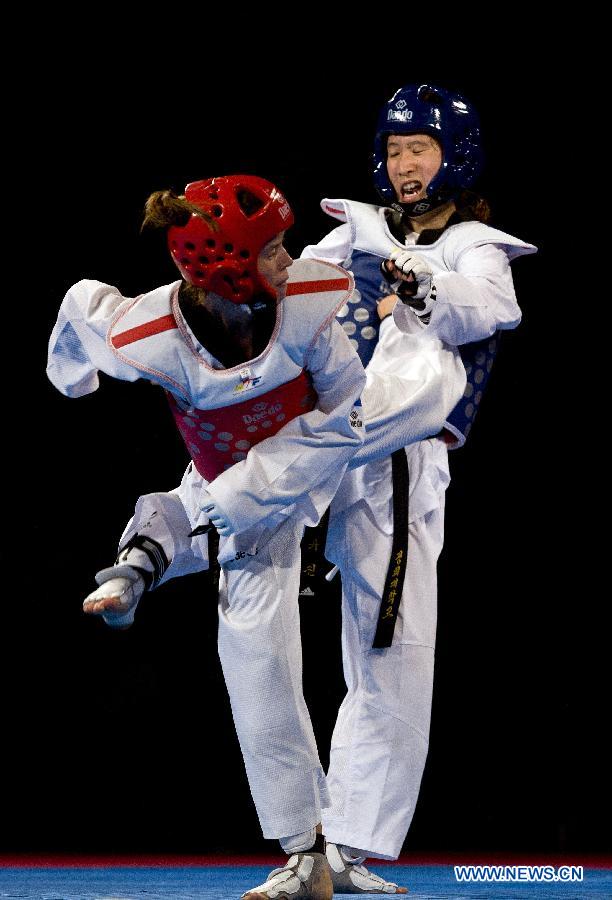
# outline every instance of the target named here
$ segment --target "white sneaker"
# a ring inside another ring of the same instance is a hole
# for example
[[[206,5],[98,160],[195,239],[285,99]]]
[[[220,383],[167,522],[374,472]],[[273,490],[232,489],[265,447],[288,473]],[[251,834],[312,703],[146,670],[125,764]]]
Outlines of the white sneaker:
[[[344,848],[332,843],[326,843],[326,855],[331,871],[334,893],[339,894],[407,894],[408,890],[404,887],[399,887],[396,883],[390,882],[371,872],[363,864],[365,857],[353,857]]]
[[[293,854],[288,860],[285,867],[273,870],[265,883],[248,891],[242,895],[242,900],[333,900],[333,887],[328,864],[324,852],[317,852],[313,849],[305,852]]]

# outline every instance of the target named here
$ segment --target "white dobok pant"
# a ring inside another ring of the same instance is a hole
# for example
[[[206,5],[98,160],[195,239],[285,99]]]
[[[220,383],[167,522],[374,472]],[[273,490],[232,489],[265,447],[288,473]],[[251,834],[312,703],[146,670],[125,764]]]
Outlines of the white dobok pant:
[[[330,800],[302,687],[302,655],[298,604],[301,562],[300,543],[305,526],[289,518],[272,530],[265,529],[257,543],[257,553],[252,553],[255,545],[250,541],[251,551],[237,553],[238,559],[228,558],[228,542],[221,538],[219,552],[222,562],[219,592],[219,621],[218,648],[249,784],[265,838],[288,837],[308,830],[321,820],[321,808]],[[170,564],[162,580],[206,569],[208,565],[208,542],[206,534],[192,541],[188,536],[193,526],[185,508],[197,519],[200,510],[192,507],[188,478],[177,491],[147,495],[139,500],[135,514],[122,537],[121,546],[136,532],[161,544]]]
[[[330,770],[325,779],[302,689],[302,660],[298,597],[301,565],[300,544],[304,526],[289,519],[270,533],[254,555],[223,561],[219,596],[219,652],[250,787],[265,838],[280,838],[306,831],[322,819],[327,840],[361,849],[369,855],[396,859],[412,820],[427,754],[433,677],[437,600],[436,564],[443,544],[444,492],[448,483],[447,451],[442,442],[434,438],[412,446],[407,452],[410,474],[410,518],[406,575],[392,647],[373,650],[372,646],[393,539],[390,459],[381,460],[357,470],[370,484],[343,512],[332,512],[327,545],[327,556],[340,567],[343,581],[342,655],[347,688],[332,738]],[[146,524],[146,534],[161,543],[171,563],[164,579],[207,568],[206,536],[190,541],[187,536],[192,526],[184,508],[191,505],[183,484],[176,492],[143,497],[122,541]]]
[[[342,654],[347,691],[333,732],[328,782],[332,803],[323,813],[323,830],[328,840],[362,850],[365,855],[396,859],[413,818],[428,750],[437,613],[437,561],[443,545],[445,489],[448,483],[447,452],[441,441],[425,441],[408,451],[411,486],[407,564],[403,590],[391,648],[372,649],[393,540],[391,494],[389,489],[386,512],[382,507],[384,492],[379,482],[373,502],[363,499],[332,520],[328,541],[328,554],[339,567],[343,578],[342,614]],[[428,510],[418,516],[420,506]],[[390,465],[385,474],[390,480]]]

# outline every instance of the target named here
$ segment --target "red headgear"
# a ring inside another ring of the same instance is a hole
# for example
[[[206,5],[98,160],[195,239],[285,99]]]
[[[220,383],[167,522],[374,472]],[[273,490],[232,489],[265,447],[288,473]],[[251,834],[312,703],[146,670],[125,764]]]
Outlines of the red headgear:
[[[171,226],[168,231],[168,244],[173,259],[186,281],[237,303],[246,303],[257,293],[262,291],[275,298],[277,294],[260,275],[257,266],[258,256],[264,246],[278,234],[293,225],[294,217],[289,204],[273,184],[257,176],[233,175],[190,183],[185,190],[186,200],[208,214],[219,225],[217,230],[194,212],[185,226]]]

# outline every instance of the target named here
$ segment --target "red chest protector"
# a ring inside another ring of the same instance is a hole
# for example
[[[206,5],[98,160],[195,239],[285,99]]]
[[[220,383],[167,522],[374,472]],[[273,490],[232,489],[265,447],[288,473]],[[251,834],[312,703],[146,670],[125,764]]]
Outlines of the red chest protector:
[[[211,481],[235,463],[245,459],[250,448],[270,436],[275,434],[288,422],[315,407],[317,396],[304,370],[298,377],[265,393],[257,395],[240,403],[218,409],[200,409],[186,406],[170,393],[166,392],[175,421],[197,470],[207,481]]]

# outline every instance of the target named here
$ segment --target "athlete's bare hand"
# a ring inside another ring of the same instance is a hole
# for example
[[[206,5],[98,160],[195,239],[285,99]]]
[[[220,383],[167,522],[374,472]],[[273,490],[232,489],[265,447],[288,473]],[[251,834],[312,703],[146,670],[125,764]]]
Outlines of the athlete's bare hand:
[[[380,298],[377,302],[377,310],[379,318],[382,320],[388,315],[392,313],[395,306],[399,299],[397,294],[390,294]]]

